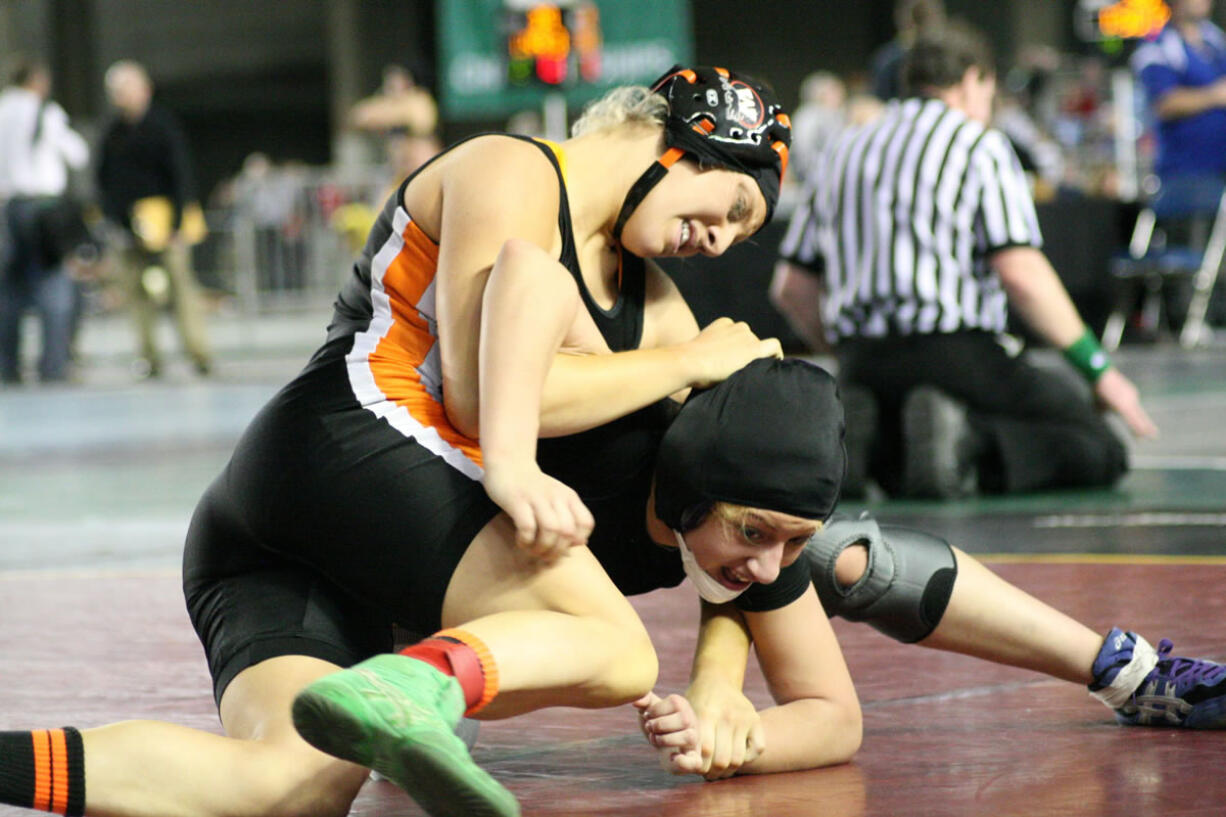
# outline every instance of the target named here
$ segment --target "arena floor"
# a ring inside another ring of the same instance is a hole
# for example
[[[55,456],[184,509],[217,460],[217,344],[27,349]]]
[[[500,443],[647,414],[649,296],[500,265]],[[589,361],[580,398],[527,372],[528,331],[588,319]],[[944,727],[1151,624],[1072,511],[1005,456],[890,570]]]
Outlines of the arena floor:
[[[324,324],[307,318],[278,335],[266,325],[218,328],[221,351],[217,377],[204,383],[173,366],[164,382],[132,384],[104,329],[87,329],[87,370],[77,386],[0,392],[0,729],[90,726],[127,718],[154,718],[219,731],[203,657],[183,609],[177,578],[179,547],[195,499],[223,463],[236,436],[261,403],[305,361]],[[1087,817],[1221,815],[1226,807],[1226,734],[1119,728],[1085,690],[1030,673],[895,643],[862,626],[835,622],[865,709],[866,740],[854,764],[809,772],[707,783],[666,775],[638,734],[633,710],[551,710],[483,727],[475,756],[521,799],[524,815],[644,815],[723,817],[918,817],[922,815],[1083,815]],[[1137,447],[1134,470],[1117,489],[947,503],[867,503],[878,518],[925,528],[980,556],[1004,577],[1102,631],[1115,624],[1176,642],[1176,653],[1226,659],[1226,346],[1191,353],[1168,347],[1130,347],[1116,357],[1141,388],[1164,436]],[[688,586],[635,600],[662,650],[661,689],[683,686],[697,610]],[[393,785],[373,782],[364,787],[352,813],[398,817],[422,813]],[[750,671],[750,696],[763,704],[769,699],[758,673]],[[0,817],[25,813],[0,806]]]

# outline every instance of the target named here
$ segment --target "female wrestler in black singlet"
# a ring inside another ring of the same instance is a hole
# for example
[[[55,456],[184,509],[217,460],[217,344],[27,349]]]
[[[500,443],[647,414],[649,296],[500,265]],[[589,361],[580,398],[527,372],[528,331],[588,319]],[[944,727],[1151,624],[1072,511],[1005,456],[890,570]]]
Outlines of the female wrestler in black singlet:
[[[159,723],[124,723],[85,731],[71,742],[89,781],[85,810],[105,814],[343,814],[366,773],[308,747],[290,723],[290,703],[306,683],[389,647],[392,621],[420,630],[464,625],[418,647],[459,679],[460,708],[500,717],[550,704],[604,706],[636,699],[654,683],[657,660],[642,623],[585,544],[594,523],[579,494],[536,464],[537,437],[571,437],[626,416],[648,421],[666,396],[718,382],[751,360],[781,354],[777,341],[759,339],[744,325],[722,319],[701,331],[673,283],[643,257],[718,255],[756,232],[771,216],[786,163],[788,121],[767,88],[725,70],[676,68],[650,88],[619,88],[593,107],[574,137],[556,146],[494,134],[470,139],[444,152],[407,181],[380,216],[338,300],[327,340],[310,364],[257,415],[193,517],[184,560],[184,586],[192,619],[206,648],[226,738]],[[609,321],[640,308],[642,324],[631,338],[605,337]],[[564,453],[554,465],[564,479],[583,466]],[[567,661],[540,661],[541,645]]]
[[[431,814],[508,815],[518,813],[513,798],[470,760],[450,729],[463,710],[499,718],[547,705],[609,706],[634,689],[634,673],[654,666],[652,658],[632,645],[636,621],[590,607],[603,583],[590,575],[550,593],[542,611],[536,593],[540,571],[566,576],[566,563],[594,556],[622,594],[678,582],[678,562],[707,602],[724,603],[705,617],[690,695],[714,713],[749,710],[746,726],[728,722],[722,737],[698,729],[687,699],[636,697],[653,743],[669,753],[672,769],[716,776],[806,768],[848,760],[861,743],[860,714],[855,692],[825,613],[830,610],[877,625],[896,637],[1021,666],[1089,685],[1110,704],[1134,692],[1141,676],[1123,672],[1144,652],[1129,633],[1127,650],[1000,580],[964,553],[933,537],[894,530],[867,534],[862,545],[849,537],[837,552],[814,535],[833,508],[843,471],[841,414],[828,377],[802,362],[758,360],[698,397],[665,432],[656,465],[654,495],[645,469],[660,411],[654,403],[586,432],[539,444],[538,463],[577,489],[598,520],[587,547],[556,558],[557,548],[528,545],[550,568],[516,559],[504,540],[491,549],[474,539],[452,574],[442,609],[444,625],[463,624],[396,655],[383,655],[314,682],[294,700],[295,726],[308,741],[331,754],[377,769],[405,787]],[[575,278],[579,295],[554,293],[527,269],[527,259],[513,257],[490,275],[485,298],[496,307],[482,318],[486,338],[504,338],[531,313],[544,352],[563,346],[571,315],[584,307],[618,362],[622,343],[633,345],[635,333],[612,319],[637,301],[628,297],[604,307],[592,297],[582,273]],[[517,358],[506,347],[482,346],[481,449],[492,460],[499,448],[486,421],[499,398],[485,386],[489,368],[510,367]],[[739,691],[751,634],[778,705],[756,714]],[[880,592],[865,611],[838,601],[866,585]],[[892,577],[872,572],[885,546],[899,553]],[[671,79],[691,100],[711,98],[682,72]],[[618,278],[623,293],[635,292],[636,272],[623,256]],[[731,84],[715,100],[743,100],[749,89]],[[529,539],[510,502],[498,501],[519,527],[520,542]],[[511,482],[493,486],[488,466],[485,487],[495,500]],[[1178,673],[1181,659],[1169,659],[1154,672]],[[684,248],[691,232],[683,223],[675,246]],[[713,130],[693,127],[683,132],[704,140]],[[809,577],[826,591],[820,602]]]
[[[801,361],[775,361],[779,346],[725,320],[701,331],[668,279],[631,256],[716,254],[762,225],[775,201],[784,155],[785,120],[763,89],[722,70],[671,71],[652,89],[620,91],[596,107],[587,130],[557,147],[500,136],[478,137],[453,148],[410,179],[385,210],[341,295],[325,347],[253,422],[194,516],[183,567],[189,610],[207,651],[226,737],[161,723],[127,722],[79,732],[0,733],[0,791],[7,802],[101,815],[344,814],[372,766],[400,784],[432,814],[514,815],[515,798],[473,763],[452,728],[464,712],[499,718],[549,705],[596,707],[636,701],[653,743],[670,753],[675,771],[723,774],[794,769],[846,761],[860,744],[860,713],[849,675],[809,576],[819,577],[807,550],[834,505],[842,472],[841,415],[829,376]],[[999,581],[958,553],[958,579],[924,642],[1089,682],[1101,637]],[[623,594],[676,583],[686,574],[713,607],[706,609],[688,697],[652,695],[657,662],[649,638]],[[751,634],[778,704],[757,714],[739,691]],[[397,655],[387,653],[392,622],[444,630]],[[851,589],[866,570],[864,548],[849,546],[830,572]],[[17,791],[36,768],[56,769],[56,790]],[[669,425],[667,395],[706,386]],[[712,711],[700,736],[693,712]]]

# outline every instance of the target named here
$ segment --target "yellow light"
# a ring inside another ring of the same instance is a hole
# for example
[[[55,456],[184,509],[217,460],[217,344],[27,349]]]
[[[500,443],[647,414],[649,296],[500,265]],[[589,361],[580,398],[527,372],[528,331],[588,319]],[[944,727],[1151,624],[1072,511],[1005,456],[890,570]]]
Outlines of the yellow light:
[[[1099,30],[1108,37],[1133,38],[1142,38],[1152,36],[1162,29],[1170,18],[1171,10],[1163,0],[1120,0],[1100,10],[1098,16]]]
[[[511,36],[509,40],[509,50],[512,58],[542,57],[552,59],[561,59],[566,57],[570,50],[570,35],[563,22],[561,11],[554,5],[539,5],[527,12],[525,28]]]

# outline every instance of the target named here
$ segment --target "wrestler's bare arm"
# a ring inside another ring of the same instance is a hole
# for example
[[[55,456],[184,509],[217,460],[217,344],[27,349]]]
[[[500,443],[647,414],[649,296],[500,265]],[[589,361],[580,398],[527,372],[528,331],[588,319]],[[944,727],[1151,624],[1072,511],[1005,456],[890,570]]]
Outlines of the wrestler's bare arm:
[[[559,355],[548,373],[542,405],[542,436],[555,436],[585,430],[637,410],[668,395],[683,398],[689,388],[717,383],[756,358],[782,355],[778,339],[757,337],[747,324],[722,317],[700,330],[694,315],[674,283],[653,262],[648,262],[642,343],[638,350],[602,355],[575,353]]]
[[[853,684],[833,631],[812,588],[789,606],[763,613],[740,613],[728,605],[704,617],[688,695],[652,700],[658,736],[652,743],[665,750],[669,767],[675,774],[698,773],[710,778],[749,773],[767,773],[811,768],[847,762],[859,748],[862,734],[861,712]],[[748,656],[748,633],[752,635],[764,675],[777,705],[758,712],[759,725],[747,725],[741,713],[748,702],[732,682]],[[729,625],[730,617],[744,616],[748,631]],[[733,746],[729,738],[744,732],[747,746]]]

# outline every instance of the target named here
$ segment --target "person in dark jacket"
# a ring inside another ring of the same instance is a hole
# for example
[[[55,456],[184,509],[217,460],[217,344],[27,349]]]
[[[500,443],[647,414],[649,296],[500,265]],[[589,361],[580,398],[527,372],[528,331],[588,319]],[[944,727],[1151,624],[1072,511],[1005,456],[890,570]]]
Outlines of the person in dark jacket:
[[[191,266],[191,246],[204,238],[205,228],[196,195],[187,140],[173,114],[152,102],[153,86],[145,68],[132,60],[120,60],[107,69],[105,77],[106,94],[118,114],[104,132],[98,153],[97,179],[104,215],[120,228],[120,266],[138,332],[141,357],[135,369],[140,376],[159,376],[163,359],[157,347],[155,330],[158,308],[166,299],[172,304],[178,331],[185,350],[199,374],[210,373],[212,362],[199,290]]]

